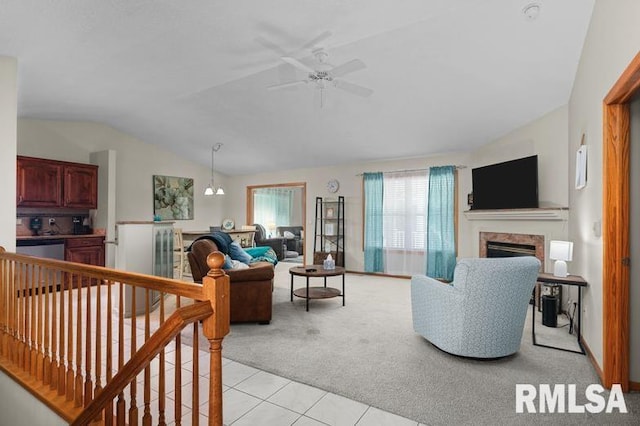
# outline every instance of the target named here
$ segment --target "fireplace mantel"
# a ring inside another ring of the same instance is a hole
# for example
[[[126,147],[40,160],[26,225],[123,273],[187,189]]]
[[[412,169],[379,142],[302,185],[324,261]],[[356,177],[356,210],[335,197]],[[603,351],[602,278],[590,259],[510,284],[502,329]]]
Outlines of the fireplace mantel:
[[[511,209],[489,210],[468,210],[463,212],[468,220],[518,220],[541,221],[568,221],[568,208],[536,208],[534,209]]]

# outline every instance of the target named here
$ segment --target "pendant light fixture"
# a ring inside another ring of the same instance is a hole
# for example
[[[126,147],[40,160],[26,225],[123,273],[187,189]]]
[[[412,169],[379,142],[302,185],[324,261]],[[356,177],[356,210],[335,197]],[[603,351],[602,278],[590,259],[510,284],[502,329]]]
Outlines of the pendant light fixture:
[[[217,143],[212,146],[211,155],[211,176],[209,185],[205,188],[204,194],[205,196],[216,195],[225,195],[224,190],[221,185],[215,189],[214,180],[214,157],[216,152],[220,149],[223,144],[221,143]]]

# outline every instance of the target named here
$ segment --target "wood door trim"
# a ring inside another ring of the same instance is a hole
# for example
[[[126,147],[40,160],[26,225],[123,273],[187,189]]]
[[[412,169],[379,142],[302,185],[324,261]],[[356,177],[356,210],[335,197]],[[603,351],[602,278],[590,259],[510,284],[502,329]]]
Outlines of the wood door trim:
[[[630,147],[630,115],[628,102],[640,90],[640,52],[633,59],[610,90],[603,102],[603,291],[603,385],[609,388],[615,383],[619,383],[625,392],[629,390],[629,360],[630,356],[629,335],[629,267],[626,261],[630,256],[629,239],[629,209],[630,195],[629,191],[630,169],[629,159]]]

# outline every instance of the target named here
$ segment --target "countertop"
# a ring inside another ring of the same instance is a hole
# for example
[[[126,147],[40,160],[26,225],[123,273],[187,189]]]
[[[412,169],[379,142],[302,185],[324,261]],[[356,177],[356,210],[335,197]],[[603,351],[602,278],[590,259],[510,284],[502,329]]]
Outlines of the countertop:
[[[98,234],[83,234],[79,235],[71,234],[59,234],[55,235],[51,235],[31,236],[17,236],[16,239],[17,241],[34,240],[42,240],[63,239],[70,239],[83,238],[100,237],[104,238],[106,235]]]

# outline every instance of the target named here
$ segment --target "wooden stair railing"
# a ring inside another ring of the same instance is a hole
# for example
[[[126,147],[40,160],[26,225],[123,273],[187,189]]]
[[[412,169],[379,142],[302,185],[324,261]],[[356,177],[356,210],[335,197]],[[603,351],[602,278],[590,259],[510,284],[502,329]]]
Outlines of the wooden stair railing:
[[[229,279],[220,268],[225,260],[221,253],[211,253],[207,260],[210,270],[202,285],[106,268],[8,253],[0,246],[0,369],[66,420],[75,424],[114,424],[123,425],[181,423],[187,416],[194,425],[202,421],[212,425],[222,425],[222,340],[229,331]],[[125,318],[126,305],[138,306],[138,302],[144,303],[144,315]],[[199,352],[201,334],[209,343],[209,353]],[[153,310],[151,292],[161,292],[159,306]],[[201,384],[208,385],[208,400],[200,401]],[[209,369],[207,373],[200,373],[200,364]],[[192,322],[193,331],[182,330]],[[201,415],[199,407],[206,407]]]
[[[90,424],[101,412],[128,384],[132,382],[139,373],[156,357],[169,342],[189,324],[199,320],[203,320],[214,313],[209,302],[197,302],[196,304],[180,308],[171,315],[113,378],[109,383],[70,425],[77,426]]]

